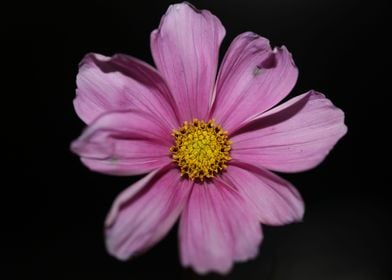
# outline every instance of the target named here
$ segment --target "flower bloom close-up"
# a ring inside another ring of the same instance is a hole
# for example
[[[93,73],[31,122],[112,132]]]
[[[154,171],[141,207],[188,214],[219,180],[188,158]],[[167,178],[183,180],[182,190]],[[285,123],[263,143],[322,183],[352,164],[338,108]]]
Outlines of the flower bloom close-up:
[[[179,220],[178,232],[181,263],[199,273],[215,272],[227,273],[236,261],[245,261],[256,257],[263,237],[261,225],[282,225],[303,220],[304,203],[299,193],[290,183],[271,172],[299,172],[311,169],[321,163],[336,143],[347,131],[344,121],[344,113],[320,92],[310,91],[279,104],[293,89],[299,72],[286,46],[271,48],[269,40],[250,32],[240,34],[231,43],[218,69],[219,49],[226,31],[217,17],[205,10],[200,11],[186,3],[170,5],[159,26],[151,35],[151,51],[156,68],[130,56],[118,54],[111,57],[89,53],[82,59],[77,78],[77,93],[74,103],[76,113],[87,125],[81,136],[72,143],[71,148],[89,169],[106,174],[128,176],[146,174],[143,178],[122,192],[115,200],[105,222],[105,240],[108,253],[121,260],[125,260],[148,249],[160,241]]]

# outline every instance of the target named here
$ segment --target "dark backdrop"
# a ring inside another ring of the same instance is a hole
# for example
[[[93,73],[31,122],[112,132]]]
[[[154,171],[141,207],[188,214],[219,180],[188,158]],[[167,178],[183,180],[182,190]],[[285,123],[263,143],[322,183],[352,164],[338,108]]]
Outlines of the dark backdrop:
[[[1,38],[2,56],[1,111],[2,159],[2,221],[1,266],[14,274],[10,279],[41,277],[47,279],[200,279],[191,270],[181,268],[179,263],[176,228],[158,245],[144,255],[125,263],[113,259],[105,252],[102,231],[103,220],[115,196],[139,177],[125,178],[112,177],[89,172],[69,150],[69,143],[79,135],[84,126],[72,108],[78,63],[85,54],[92,51],[104,54],[127,53],[152,63],[149,47],[149,34],[157,26],[170,1],[145,1],[137,3],[130,1],[61,2],[46,3],[31,1],[2,8]],[[270,39],[273,45],[286,45],[292,53],[301,74],[291,97],[313,88],[325,93],[336,105],[344,110],[349,131],[322,165],[311,171],[299,174],[282,175],[296,185],[304,197],[307,207],[304,223],[281,227],[265,227],[265,239],[256,260],[243,264],[237,264],[227,279],[282,279],[286,280],[329,279],[388,279],[387,268],[390,255],[389,230],[388,165],[387,146],[390,138],[385,134],[389,130],[387,106],[390,90],[386,85],[391,79],[388,73],[390,45],[387,40],[390,35],[386,20],[387,10],[386,1],[337,1],[243,0],[239,1],[192,1],[199,8],[209,9],[220,18],[228,32],[222,48],[223,52],[237,34],[250,30]],[[214,274],[205,279],[222,279]]]

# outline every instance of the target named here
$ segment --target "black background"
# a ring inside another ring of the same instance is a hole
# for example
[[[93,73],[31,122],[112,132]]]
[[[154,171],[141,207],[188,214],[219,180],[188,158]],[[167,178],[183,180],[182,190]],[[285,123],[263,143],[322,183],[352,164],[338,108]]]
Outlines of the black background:
[[[78,63],[85,54],[92,51],[107,55],[126,53],[152,63],[149,47],[149,33],[156,28],[170,1],[101,1],[77,3],[54,1],[50,3],[32,1],[28,3],[15,2],[13,6],[2,7],[1,39],[2,55],[1,112],[2,164],[2,215],[1,270],[3,274],[11,272],[12,276],[1,279],[33,279],[34,275],[46,279],[194,279],[201,277],[179,265],[176,230],[146,254],[125,263],[113,259],[105,252],[102,231],[103,220],[115,196],[139,177],[125,178],[105,176],[88,171],[69,150],[69,143],[79,135],[84,126],[72,108]],[[257,259],[244,264],[237,264],[227,279],[356,279],[388,279],[390,248],[388,181],[388,161],[387,150],[389,124],[382,124],[388,117],[387,109],[390,78],[388,72],[390,45],[387,40],[390,35],[386,19],[388,11],[386,1],[271,1],[242,0],[238,1],[192,1],[197,8],[208,9],[218,16],[226,28],[227,34],[221,49],[222,55],[231,41],[237,34],[246,31],[253,31],[270,39],[273,46],[286,45],[292,53],[300,72],[298,83],[290,96],[298,95],[310,89],[316,89],[326,94],[335,104],[346,112],[346,121],[349,130],[323,164],[311,171],[299,174],[281,175],[296,185],[304,197],[307,207],[304,223],[280,227],[264,227],[265,237]],[[205,279],[220,279],[225,277],[210,275]]]

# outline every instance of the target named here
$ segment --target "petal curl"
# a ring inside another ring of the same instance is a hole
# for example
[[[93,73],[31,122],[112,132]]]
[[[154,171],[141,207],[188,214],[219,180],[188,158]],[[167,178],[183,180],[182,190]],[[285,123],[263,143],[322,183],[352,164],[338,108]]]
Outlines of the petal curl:
[[[170,163],[169,150],[172,140],[169,131],[152,117],[146,113],[133,111],[115,112],[105,114],[97,119],[84,131],[80,137],[71,144],[71,150],[80,156],[83,163],[92,170],[108,174],[117,175],[133,175],[146,173]]]
[[[85,56],[80,64],[79,72],[77,76],[77,95],[74,101],[74,106],[78,115],[85,123],[89,124],[104,113],[115,111],[133,109],[149,113],[156,116],[157,121],[161,121],[170,129],[174,128],[178,126],[175,104],[165,83],[159,73],[149,65],[135,58],[121,54],[117,54],[112,57],[108,57],[98,54],[90,53]]]

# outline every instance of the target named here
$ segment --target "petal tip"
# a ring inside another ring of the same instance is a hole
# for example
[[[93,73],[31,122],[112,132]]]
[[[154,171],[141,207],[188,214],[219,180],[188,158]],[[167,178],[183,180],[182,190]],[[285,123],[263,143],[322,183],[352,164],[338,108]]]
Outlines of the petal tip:
[[[191,8],[194,12],[198,13],[202,13],[202,10],[197,9],[194,5],[186,1],[185,1],[181,4],[186,5]],[[179,9],[179,7],[176,7],[176,9]],[[176,4],[176,5],[180,5],[181,3],[180,4]]]
[[[227,265],[229,266],[219,267],[209,267],[199,266],[185,265],[183,264],[184,267],[191,268],[198,274],[204,276],[213,273],[217,273],[224,276],[230,273],[233,267],[233,264]]]
[[[90,52],[86,54],[85,54],[81,61],[79,63],[79,68],[82,68],[83,66],[87,66],[93,63],[93,65],[96,61],[100,61],[105,62],[110,61],[111,58],[98,53]]]
[[[69,147],[70,151],[77,155],[80,155],[81,153],[82,148],[82,144],[80,140],[79,142],[79,139],[75,139],[77,140],[72,141]]]

